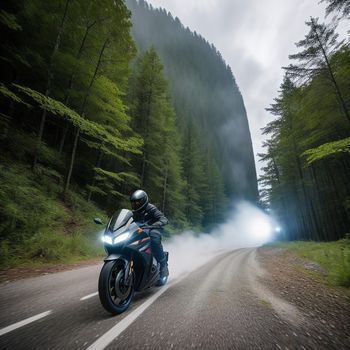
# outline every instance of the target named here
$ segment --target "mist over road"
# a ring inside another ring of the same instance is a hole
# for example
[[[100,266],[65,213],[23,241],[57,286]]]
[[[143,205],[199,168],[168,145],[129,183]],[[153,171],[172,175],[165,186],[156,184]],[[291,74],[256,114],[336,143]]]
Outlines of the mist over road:
[[[127,348],[174,349],[198,348],[207,349],[229,349],[316,348],[307,335],[307,327],[299,313],[293,306],[276,297],[259,283],[259,267],[255,259],[256,248],[244,248],[222,253],[181,279],[173,280],[165,287],[137,295],[127,312],[121,315],[112,317],[106,313],[100,304],[96,291],[98,276],[101,265],[92,266],[14,282],[0,285],[1,304],[0,311],[0,349],[123,349]]]

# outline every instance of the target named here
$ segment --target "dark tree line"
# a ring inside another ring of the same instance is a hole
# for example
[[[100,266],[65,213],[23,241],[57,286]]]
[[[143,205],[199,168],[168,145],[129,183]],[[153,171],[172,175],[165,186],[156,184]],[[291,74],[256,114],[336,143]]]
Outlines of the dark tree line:
[[[295,45],[301,50],[289,57],[293,61],[285,70],[285,76],[279,95],[268,109],[276,118],[263,129],[263,133],[270,137],[264,144],[266,152],[259,157],[265,162],[264,173],[259,180],[263,189],[261,193],[264,204],[268,206],[283,224],[284,239],[333,240],[343,238],[350,230],[350,120],[349,116],[350,106],[350,49],[348,44],[339,40],[334,21],[327,25],[319,22],[318,18],[311,18],[306,24],[309,30],[305,38]],[[344,10],[344,16],[349,3],[329,1],[328,12],[338,9]]]

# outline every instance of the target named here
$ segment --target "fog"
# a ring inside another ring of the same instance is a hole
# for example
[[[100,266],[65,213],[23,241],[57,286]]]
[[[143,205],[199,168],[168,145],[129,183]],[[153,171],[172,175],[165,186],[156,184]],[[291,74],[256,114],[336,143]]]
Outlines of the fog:
[[[179,24],[175,25],[176,20],[163,12],[146,9],[142,3],[139,7],[134,0],[127,0],[127,4],[132,12],[132,34],[140,53],[152,47],[156,49],[164,66],[165,75],[168,81],[178,121],[186,120],[186,126],[194,124],[196,133],[195,140],[199,139],[202,144],[200,148],[209,150],[209,156],[213,157],[222,177],[228,195],[252,201],[256,200],[258,195],[257,190],[256,175],[251,137],[245,108],[242,96],[231,71],[216,50],[205,40]],[[162,26],[162,31],[157,27]]]
[[[261,210],[247,202],[240,202],[233,207],[226,221],[217,227],[209,234],[199,234],[189,231],[173,237],[164,243],[165,250],[169,252],[169,265],[170,277],[175,278],[184,273],[192,271],[205,263],[215,256],[223,252],[245,247],[250,247],[259,246],[273,239],[273,235],[277,224],[271,217]]]
[[[270,215],[248,202],[242,201],[233,205],[225,221],[217,226],[209,233],[198,233],[191,231],[186,231],[182,233],[171,237],[167,240],[163,240],[164,250],[169,252],[169,269],[171,278],[176,278],[186,273],[193,271],[217,255],[236,249],[250,247],[257,247],[263,244],[274,240],[277,234],[276,229],[279,225]],[[97,234],[99,238],[97,244],[100,245],[104,233],[104,229]]]

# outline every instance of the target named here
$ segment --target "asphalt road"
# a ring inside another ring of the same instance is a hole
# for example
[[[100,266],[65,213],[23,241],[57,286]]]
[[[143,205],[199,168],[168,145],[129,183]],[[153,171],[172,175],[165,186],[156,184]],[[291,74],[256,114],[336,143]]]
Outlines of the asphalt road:
[[[221,254],[189,274],[171,280],[167,286],[153,289],[141,294],[137,294],[129,309],[121,315],[112,317],[101,307],[96,291],[99,272],[102,265],[92,266],[8,283],[0,285],[0,349],[95,349],[188,349],[192,348],[213,349],[320,349],[320,346],[315,347],[307,335],[307,326],[298,311],[291,305],[275,296],[272,292],[265,289],[259,281],[260,270],[255,258],[256,249],[240,249]]]

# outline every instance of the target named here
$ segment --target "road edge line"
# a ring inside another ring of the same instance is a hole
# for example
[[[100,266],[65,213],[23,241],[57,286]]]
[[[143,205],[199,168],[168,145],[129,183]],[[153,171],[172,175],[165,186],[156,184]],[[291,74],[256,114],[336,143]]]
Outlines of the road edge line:
[[[0,336],[4,335],[19,328],[24,326],[28,324],[36,321],[51,314],[53,310],[49,310],[44,312],[33,316],[8,326],[1,329],[0,330]]]
[[[100,337],[85,350],[101,350],[105,348],[112,342],[126,329],[159,297],[167,290],[176,283],[180,281],[178,279],[176,282],[168,284],[146,301],[133,311]]]
[[[89,346],[86,350],[102,350],[104,349],[117,338],[150,306],[165,292],[171,287],[175,286],[175,285],[183,280],[187,277],[192,273],[200,268],[214,259],[218,256],[225,254],[226,253],[222,253],[212,257],[202,265],[197,267],[195,270],[186,272],[180,277],[178,277],[168,284],[162,287],[162,289],[160,290],[128,315],[121,320],[109,330],[100,337]],[[236,251],[237,249],[232,250]]]
[[[187,277],[192,273],[205,265],[218,256],[226,254],[224,253],[216,255],[210,259],[202,265],[197,267],[195,270],[186,272],[179,278],[174,279],[173,281],[166,285],[162,287],[159,291],[133,311],[121,320],[89,346],[86,350],[103,350],[111,343],[138,318],[144,311],[156,301],[159,297],[171,287],[172,287]],[[239,249],[235,249],[231,252],[238,250]]]

